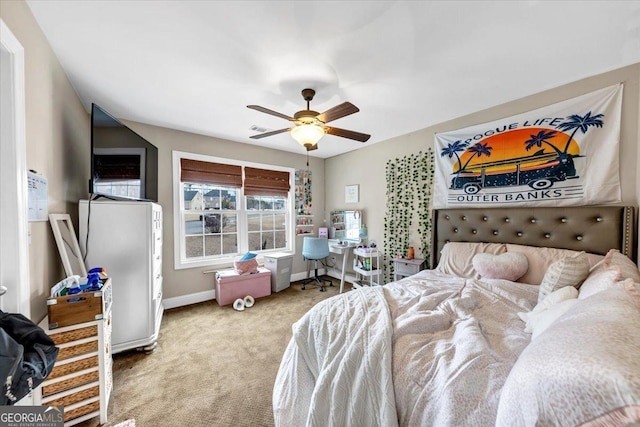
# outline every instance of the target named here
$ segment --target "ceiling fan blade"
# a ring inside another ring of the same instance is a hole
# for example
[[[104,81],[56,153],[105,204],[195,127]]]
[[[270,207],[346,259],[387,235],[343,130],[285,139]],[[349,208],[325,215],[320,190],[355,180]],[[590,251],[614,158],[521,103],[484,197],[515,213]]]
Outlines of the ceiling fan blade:
[[[325,123],[350,115],[359,111],[359,108],[349,102],[344,102],[324,112],[317,116],[317,119]]]
[[[253,109],[257,111],[261,112],[275,116],[286,119],[287,120],[292,121],[295,119],[291,117],[281,113],[256,105],[248,105],[247,108]]]
[[[278,134],[289,131],[292,129],[290,128],[286,128],[282,129],[269,132],[267,132],[251,136],[250,138],[253,139],[260,139],[266,137],[272,136]]]
[[[325,127],[326,134],[329,134],[358,141],[362,142],[366,142],[372,136],[370,135],[354,131],[348,130],[332,127]]]

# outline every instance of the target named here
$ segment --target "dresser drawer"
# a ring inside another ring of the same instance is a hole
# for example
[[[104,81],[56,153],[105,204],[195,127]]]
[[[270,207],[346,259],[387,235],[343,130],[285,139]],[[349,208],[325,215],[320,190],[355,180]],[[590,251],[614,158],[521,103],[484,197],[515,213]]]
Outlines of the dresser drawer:
[[[79,391],[69,395],[46,402],[46,405],[51,406],[69,406],[95,397],[99,397],[99,385],[95,385],[95,386]]]
[[[48,384],[45,381],[45,385],[42,388],[42,393],[43,397],[45,397],[64,391],[77,387],[88,384],[92,382],[97,382],[99,379],[99,374],[98,370],[92,372],[64,380]]]
[[[98,325],[93,325],[87,327],[71,330],[65,332],[57,333],[51,333],[50,336],[56,345],[64,344],[70,342],[87,338],[93,337],[98,335]]]
[[[72,410],[65,410],[64,417],[64,421],[65,423],[69,421],[87,414],[97,411],[99,411],[100,407],[100,401],[98,400],[93,402],[86,404],[88,405],[81,406]]]
[[[419,272],[420,265],[417,264],[400,261],[396,261],[395,264],[395,272],[398,274],[409,275],[411,275],[415,274]]]
[[[99,366],[99,358],[97,355],[70,363],[62,364],[56,364],[51,373],[47,378],[49,380],[57,378],[84,370]]]
[[[99,344],[97,340],[87,342],[67,347],[61,347],[58,354],[57,360],[60,361],[76,356],[84,354],[93,352],[97,352],[99,348]]]

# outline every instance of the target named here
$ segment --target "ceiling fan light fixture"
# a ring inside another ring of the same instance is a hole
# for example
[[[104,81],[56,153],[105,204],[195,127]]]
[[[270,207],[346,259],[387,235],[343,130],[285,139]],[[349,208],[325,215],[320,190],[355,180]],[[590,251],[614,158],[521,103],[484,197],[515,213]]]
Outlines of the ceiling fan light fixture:
[[[301,124],[291,129],[291,136],[301,145],[308,148],[310,147],[314,147],[323,136],[324,136],[325,132],[324,128],[322,126],[315,124]]]

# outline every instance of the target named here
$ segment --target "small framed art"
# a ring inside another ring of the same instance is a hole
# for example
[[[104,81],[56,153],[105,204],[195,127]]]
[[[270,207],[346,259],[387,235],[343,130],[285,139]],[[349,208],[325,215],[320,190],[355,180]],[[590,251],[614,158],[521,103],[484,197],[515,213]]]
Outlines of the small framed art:
[[[359,186],[360,185],[357,184],[353,185],[349,185],[345,186],[345,203],[358,203],[359,201]]]

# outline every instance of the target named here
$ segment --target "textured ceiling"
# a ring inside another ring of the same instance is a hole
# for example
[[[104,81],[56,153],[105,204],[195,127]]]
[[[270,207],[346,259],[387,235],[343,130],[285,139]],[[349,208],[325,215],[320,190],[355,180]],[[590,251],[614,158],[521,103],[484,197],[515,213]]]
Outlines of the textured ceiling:
[[[309,86],[318,92],[310,108],[321,112],[348,100],[362,111],[331,123],[336,126],[373,135],[365,144],[327,135],[311,155],[326,158],[424,128],[431,125],[613,69],[640,62],[640,1],[255,1],[90,1],[28,0],[31,9],[86,108],[94,102],[119,118],[303,154],[305,150],[286,133],[254,141],[252,125],[271,130],[288,127],[288,121],[245,108],[252,103],[290,115],[306,106],[299,91]]]

